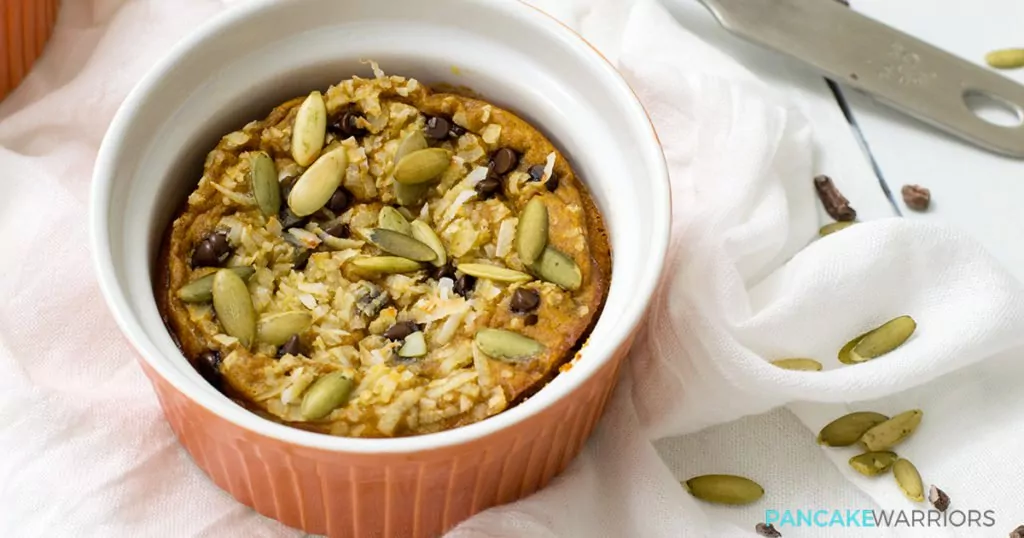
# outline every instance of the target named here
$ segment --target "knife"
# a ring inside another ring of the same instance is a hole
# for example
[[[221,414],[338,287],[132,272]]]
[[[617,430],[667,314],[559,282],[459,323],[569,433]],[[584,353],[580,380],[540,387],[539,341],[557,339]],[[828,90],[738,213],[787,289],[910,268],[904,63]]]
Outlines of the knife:
[[[700,0],[725,29],[747,40],[789,55],[808,64],[832,79],[868,93],[885,104],[987,150],[1015,158],[1024,158],[1024,86],[897,30],[853,11],[834,0]],[[981,118],[967,105],[971,100],[988,101],[1017,117],[1017,125],[998,125]]]

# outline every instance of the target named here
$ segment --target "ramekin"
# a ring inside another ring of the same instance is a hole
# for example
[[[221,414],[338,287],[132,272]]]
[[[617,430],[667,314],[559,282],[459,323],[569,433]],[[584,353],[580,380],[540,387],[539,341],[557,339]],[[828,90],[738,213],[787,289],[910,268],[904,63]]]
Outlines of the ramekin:
[[[59,0],[0,0],[0,100],[20,84],[43,51],[50,37],[56,21],[59,4]]]
[[[472,0],[254,0],[227,12],[175,46],[126,98],[106,134],[95,169],[91,203],[92,248],[102,291],[116,320],[136,349],[172,428],[187,451],[215,483],[262,514],[311,533],[358,537],[436,536],[478,511],[523,497],[543,487],[574,458],[598,421],[663,269],[670,227],[668,175],[659,142],[641,104],[615,69],[575,33],[543,13],[516,1]],[[357,74],[370,75],[363,59],[375,59],[386,72],[471,88],[497,104],[516,111],[548,133],[587,184],[606,220],[613,249],[613,275],[606,309],[573,366],[524,403],[482,422],[436,434],[396,439],[350,439],[305,432],[259,418],[230,401],[206,383],[183,358],[160,319],[151,282],[161,237],[175,210],[200,177],[204,156],[222,134],[264,115],[276,103]]]

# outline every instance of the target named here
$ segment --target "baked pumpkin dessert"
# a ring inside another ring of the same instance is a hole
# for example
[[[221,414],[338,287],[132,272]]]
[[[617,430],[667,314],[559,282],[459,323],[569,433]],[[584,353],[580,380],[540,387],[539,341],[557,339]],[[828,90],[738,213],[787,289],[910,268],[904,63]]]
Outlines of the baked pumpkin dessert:
[[[276,106],[269,115],[223,137],[207,157],[201,179],[168,231],[161,255],[157,293],[162,314],[182,350],[204,377],[240,404],[266,418],[308,430],[349,437],[395,437],[435,432],[472,423],[501,412],[546,384],[579,349],[602,308],[610,280],[610,252],[601,217],[581,181],[551,142],[522,118],[477,98],[428,88],[414,79],[386,75],[373,63],[373,78],[355,77]]]

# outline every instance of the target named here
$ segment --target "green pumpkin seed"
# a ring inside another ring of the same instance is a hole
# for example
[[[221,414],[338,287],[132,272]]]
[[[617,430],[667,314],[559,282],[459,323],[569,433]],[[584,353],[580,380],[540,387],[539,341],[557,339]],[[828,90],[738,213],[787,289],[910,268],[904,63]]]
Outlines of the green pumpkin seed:
[[[429,148],[411,152],[397,162],[394,173],[394,177],[397,182],[407,184],[418,184],[430,181],[441,175],[450,165],[452,153],[448,150],[441,148]]]
[[[988,53],[985,58],[989,66],[1000,69],[1011,69],[1024,67],[1024,49],[1008,49],[998,50]]]
[[[307,330],[312,325],[312,317],[310,313],[302,311],[292,311],[273,314],[261,317],[257,326],[257,340],[276,346],[280,346],[284,344],[293,336]]]
[[[319,420],[329,415],[335,410],[345,405],[348,401],[355,383],[341,372],[333,372],[318,379],[305,393],[300,408],[301,416],[306,420]]]
[[[580,287],[582,280],[580,269],[576,264],[573,259],[552,247],[547,247],[535,263],[531,265],[531,269],[542,279],[570,291],[575,291]]]
[[[798,371],[820,371],[823,369],[823,365],[819,362],[813,359],[807,358],[790,358],[786,359],[781,359],[770,362],[775,366],[784,369]]]
[[[860,440],[861,444],[869,451],[883,451],[898,445],[915,431],[920,423],[923,416],[923,410],[911,410],[897,415],[886,421],[873,426],[864,433]]]
[[[888,416],[874,412],[853,412],[836,419],[821,429],[816,441],[821,445],[833,447],[843,447],[852,445],[861,439],[865,432],[877,425],[889,420]]]
[[[876,358],[892,351],[901,346],[914,332],[916,328],[916,322],[909,316],[902,316],[892,320],[863,336],[851,350],[849,356],[850,360],[858,363]]]
[[[378,215],[378,228],[394,231],[407,236],[411,234],[411,227],[409,222],[398,210],[393,207],[388,206],[384,206],[380,211]]]
[[[278,181],[278,173],[273,159],[264,151],[250,153],[250,185],[253,195],[262,214],[267,217],[279,215],[281,206],[280,185]]]
[[[912,501],[918,502],[922,502],[924,498],[923,482],[919,473],[915,466],[910,461],[900,458],[893,466],[893,472],[897,484],[906,497]]]
[[[522,263],[528,266],[533,264],[542,254],[548,242],[548,211],[540,197],[536,196],[529,201],[521,213],[516,231],[515,242],[517,252]]]
[[[243,347],[249,348],[255,339],[256,333],[256,315],[250,294],[246,284],[239,275],[229,269],[222,269],[215,272],[212,287],[212,298],[214,309],[225,333],[239,340]]]
[[[204,303],[212,301],[212,293],[213,281],[215,273],[211,273],[187,284],[178,289],[177,295],[183,302],[190,303]],[[227,268],[244,280],[248,280],[255,272],[254,268],[247,266]]]
[[[483,278],[498,282],[514,283],[519,282],[528,282],[533,280],[533,277],[525,273],[502,267],[486,264],[464,263],[457,266],[458,270],[468,275],[479,278]]]
[[[308,216],[322,208],[330,199],[341,184],[348,162],[347,152],[344,147],[340,146],[321,156],[303,173],[293,186],[288,197],[288,205],[292,212],[299,217]]]
[[[855,470],[861,474],[867,476],[876,476],[888,472],[899,458],[897,454],[893,452],[886,451],[882,452],[867,452],[850,458],[849,465]]]
[[[686,481],[685,485],[690,494],[699,499],[707,502],[731,505],[746,505],[757,501],[764,495],[764,489],[759,484],[745,477],[730,475],[717,474],[694,477]]]
[[[417,262],[406,258],[393,256],[379,256],[375,257],[364,257],[351,260],[350,264],[355,268],[362,271],[385,274],[394,274],[415,272],[419,270],[423,267]]]
[[[820,228],[819,233],[819,237],[824,237],[831,234],[839,231],[851,226],[856,223],[853,221],[846,221],[842,222],[836,222],[828,224]]]
[[[509,361],[520,361],[527,360],[544,352],[545,348],[542,344],[530,338],[514,332],[498,329],[482,329],[476,332],[474,341],[478,349],[486,355],[498,359]]]
[[[447,262],[447,255],[443,244],[437,235],[428,224],[420,220],[414,220],[411,224],[412,237],[431,248],[436,253],[436,258],[431,263],[438,267],[444,266]]]
[[[394,181],[394,194],[399,204],[405,206],[411,206],[420,203],[428,190],[430,186],[426,183],[412,184],[406,184]],[[397,149],[394,158],[394,162],[398,162],[405,156],[413,152],[428,148],[428,142],[421,131],[417,130],[408,135],[402,140]]]
[[[296,163],[304,167],[308,166],[314,162],[322,149],[325,141],[327,120],[327,113],[325,103],[322,94],[318,91],[312,91],[300,106],[295,118],[291,140],[291,150],[292,156]]]
[[[391,254],[412,260],[423,262],[431,262],[437,258],[437,254],[427,245],[408,235],[386,229],[378,228],[370,231],[367,237],[371,242],[383,250]]]
[[[403,345],[398,352],[398,356],[406,358],[412,358],[421,357],[427,354],[427,346],[423,332],[417,331],[408,335],[405,339]]]

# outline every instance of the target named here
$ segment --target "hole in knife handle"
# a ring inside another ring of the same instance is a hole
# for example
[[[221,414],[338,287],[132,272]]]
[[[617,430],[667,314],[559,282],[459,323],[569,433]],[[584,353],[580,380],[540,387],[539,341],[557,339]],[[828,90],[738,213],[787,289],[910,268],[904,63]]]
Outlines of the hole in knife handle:
[[[1024,111],[1021,106],[988,92],[977,90],[966,90],[963,95],[963,100],[967,107],[977,116],[987,122],[995,125],[1007,127],[1016,127],[1021,125],[1024,120]]]

